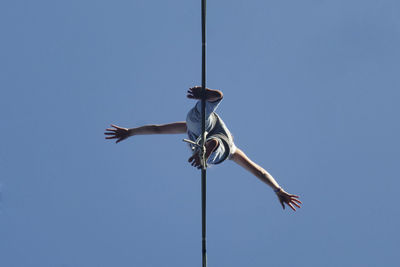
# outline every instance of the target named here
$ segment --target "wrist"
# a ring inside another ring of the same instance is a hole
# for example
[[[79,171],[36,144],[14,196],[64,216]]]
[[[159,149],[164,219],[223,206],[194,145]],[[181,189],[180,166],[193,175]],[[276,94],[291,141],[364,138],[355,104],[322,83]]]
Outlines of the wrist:
[[[276,189],[275,187],[274,192],[278,194],[280,192],[284,190],[280,187],[277,188]]]
[[[128,131],[128,136],[132,136],[135,135],[135,128],[129,128]]]

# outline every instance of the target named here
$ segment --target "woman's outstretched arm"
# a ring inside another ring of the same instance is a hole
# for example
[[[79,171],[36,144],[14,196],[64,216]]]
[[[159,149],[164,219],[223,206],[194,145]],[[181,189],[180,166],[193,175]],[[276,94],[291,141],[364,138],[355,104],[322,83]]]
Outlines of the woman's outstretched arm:
[[[250,172],[262,181],[271,187],[277,195],[280,202],[284,210],[285,206],[284,203],[294,210],[296,210],[295,206],[299,208],[302,203],[299,199],[298,201],[299,196],[289,194],[283,190],[272,176],[263,168],[249,159],[243,151],[237,148],[231,158],[234,162],[241,166]]]
[[[164,124],[158,125],[147,125],[135,128],[125,128],[117,126],[112,124],[111,127],[113,128],[107,128],[105,133],[107,139],[117,139],[116,142],[117,143],[126,139],[131,136],[138,135],[162,134],[178,134],[187,132],[186,122],[175,122],[173,123]]]

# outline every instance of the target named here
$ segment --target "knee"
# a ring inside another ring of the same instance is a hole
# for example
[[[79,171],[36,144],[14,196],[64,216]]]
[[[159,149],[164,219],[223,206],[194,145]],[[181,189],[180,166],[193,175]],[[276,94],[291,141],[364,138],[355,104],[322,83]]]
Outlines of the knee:
[[[208,140],[205,145],[206,147],[206,151],[210,151],[211,154],[219,145],[220,144],[219,140],[213,138],[209,140]]]

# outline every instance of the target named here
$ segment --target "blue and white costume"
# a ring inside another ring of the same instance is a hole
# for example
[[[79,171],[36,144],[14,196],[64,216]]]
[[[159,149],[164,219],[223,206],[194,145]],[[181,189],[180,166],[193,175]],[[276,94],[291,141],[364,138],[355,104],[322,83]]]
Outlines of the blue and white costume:
[[[215,112],[220,103],[222,99],[212,102],[206,101],[206,110],[205,114],[206,118],[205,128],[207,133],[206,140],[214,139],[218,140],[219,144],[217,148],[212,152],[207,161],[208,164],[217,164],[222,163],[225,159],[229,158],[236,151],[236,147],[233,141],[233,137],[223,121]],[[187,132],[189,139],[195,142],[202,133],[201,116],[201,100],[196,103],[196,105],[188,112],[186,120],[187,126]]]

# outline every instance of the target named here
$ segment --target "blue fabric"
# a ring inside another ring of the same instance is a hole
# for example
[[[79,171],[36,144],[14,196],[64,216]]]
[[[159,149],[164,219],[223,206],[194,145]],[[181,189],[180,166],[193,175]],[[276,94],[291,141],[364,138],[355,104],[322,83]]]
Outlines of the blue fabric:
[[[220,100],[213,102],[206,101],[206,131],[211,134],[207,134],[207,140],[215,138],[219,141],[219,145],[213,152],[210,156],[207,161],[208,164],[217,164],[222,162],[226,157],[226,153],[228,149],[229,154],[233,153],[235,148],[236,148],[233,143],[233,139],[229,131],[222,120],[215,112],[220,103],[222,100],[221,98]],[[195,142],[202,132],[201,117],[201,100],[199,100],[193,108],[188,112],[186,120],[187,126],[187,131],[189,139]],[[213,134],[224,135],[228,141],[229,145],[223,145],[221,139]]]
[[[189,138],[194,141],[196,141],[191,138],[191,134],[192,135],[196,136],[196,138],[201,135],[202,131],[201,120],[201,102],[200,100],[196,103],[195,107],[190,110],[187,115],[186,121],[188,130]],[[206,115],[206,131],[209,133],[213,125],[215,125],[215,120],[214,116],[210,116],[217,108],[222,100],[221,98],[220,100],[213,102],[206,101],[206,112],[205,117]]]

